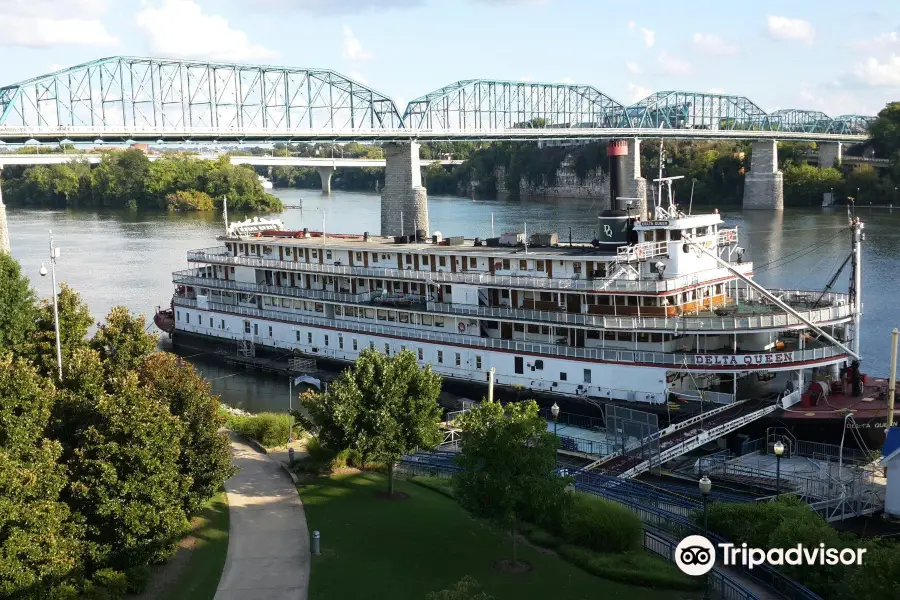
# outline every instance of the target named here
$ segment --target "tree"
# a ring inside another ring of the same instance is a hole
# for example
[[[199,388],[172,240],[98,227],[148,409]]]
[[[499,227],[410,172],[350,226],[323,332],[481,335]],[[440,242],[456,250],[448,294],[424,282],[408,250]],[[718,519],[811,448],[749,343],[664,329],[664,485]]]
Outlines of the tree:
[[[168,409],[143,389],[136,374],[130,373],[116,382],[114,394],[107,393],[102,386],[104,374],[99,354],[87,347],[74,352],[69,370],[69,389],[62,394],[54,412],[54,434],[64,447],[64,457],[70,473],[66,498],[70,508],[79,515],[86,527],[87,565],[90,572],[107,567],[122,571],[168,558],[188,525],[182,502],[191,481],[180,472],[178,464],[183,433],[183,424],[170,414]]]
[[[158,340],[156,335],[147,333],[144,315],[131,315],[127,308],[119,306],[112,308],[104,323],[100,324],[97,331],[90,342],[90,346],[98,352],[108,378],[118,378],[137,369],[148,356],[155,351]]]
[[[462,470],[455,476],[456,493],[461,503],[474,514],[492,519],[510,529],[513,543],[513,564],[517,563],[516,524],[524,517],[534,518],[540,515],[548,521],[560,519],[570,499],[565,490],[570,480],[555,475],[557,438],[547,431],[546,421],[540,416],[537,403],[531,400],[503,406],[496,402],[483,402],[461,418],[463,442],[462,451],[457,461]]]
[[[345,370],[337,381],[331,384],[325,393],[303,395],[302,401],[318,431],[320,441],[331,450],[353,449],[359,452],[364,462],[375,460],[387,463],[389,475],[388,494],[393,494],[393,469],[395,461],[418,448],[432,448],[441,441],[439,425],[441,409],[437,402],[441,387],[441,378],[428,367],[420,368],[413,353],[405,350],[392,357],[387,357],[373,350],[365,350],[351,368]]]
[[[450,588],[436,592],[431,592],[426,596],[426,600],[493,600],[494,597],[482,591],[479,583],[470,576],[465,576]]]
[[[85,346],[87,342],[86,337],[93,320],[86,305],[78,293],[62,282],[57,299],[61,347],[64,365],[68,362],[74,351]],[[36,332],[33,336],[27,352],[29,356],[42,374],[56,373],[56,340],[52,300],[44,300],[38,312],[36,322]]]
[[[884,109],[879,112],[875,121],[871,124],[869,129],[872,137],[872,143],[878,156],[887,157],[892,155],[900,150],[900,102],[891,102],[886,105]]]
[[[0,597],[26,600],[52,598],[65,587],[66,582],[78,574],[82,530],[75,522],[67,505],[60,501],[60,494],[66,484],[65,469],[57,462],[61,453],[60,443],[43,437],[49,420],[53,398],[53,389],[38,376],[34,368],[7,353],[0,355]]]
[[[204,502],[213,496],[221,486],[234,472],[231,462],[231,452],[229,440],[217,430],[224,424],[218,413],[219,401],[212,393],[209,382],[199,375],[193,366],[168,353],[155,353],[145,359],[140,369],[140,383],[150,396],[167,407],[183,424],[184,432],[180,446],[179,468],[181,473],[191,480],[183,498],[184,509],[189,514],[195,514]]]
[[[8,351],[21,352],[24,348],[35,328],[36,309],[35,304],[35,296],[27,278],[21,272],[20,265],[10,254],[0,251],[0,352]]]

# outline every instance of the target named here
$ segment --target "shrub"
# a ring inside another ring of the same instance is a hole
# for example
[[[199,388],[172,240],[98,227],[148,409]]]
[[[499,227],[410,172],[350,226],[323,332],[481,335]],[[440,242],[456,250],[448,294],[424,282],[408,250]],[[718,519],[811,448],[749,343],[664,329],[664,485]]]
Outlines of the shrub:
[[[355,468],[362,468],[365,466],[361,455],[359,451],[355,449],[344,449],[336,454],[330,461],[330,466],[331,470],[348,467]]]
[[[704,578],[693,578],[682,574],[674,564],[664,559],[642,551],[612,554],[608,553],[600,553],[568,544],[562,544],[556,549],[559,554],[574,564],[598,577],[629,584],[661,589],[686,590],[695,590],[701,588],[704,582]]]
[[[128,586],[127,577],[123,572],[108,568],[104,568],[96,571],[85,589],[85,593],[84,597],[99,600],[117,600],[125,597]]]
[[[310,436],[307,441],[306,448],[309,459],[312,462],[320,465],[329,464],[335,456],[336,452],[325,446],[320,440],[318,436]]]
[[[623,506],[607,500],[581,493],[573,493],[571,506],[564,515],[560,533],[562,538],[567,542],[602,552],[612,552],[617,553],[638,550],[642,545],[643,526],[639,518]]]
[[[149,566],[145,565],[128,568],[125,573],[127,581],[127,594],[140,594],[145,591],[150,581],[151,573]]]
[[[537,526],[530,523],[524,523],[519,527],[522,534],[532,543],[538,546],[551,549],[556,549],[563,544],[563,541],[558,537]]]
[[[455,500],[453,483],[451,479],[434,476],[415,476],[408,478],[411,482],[441,494]]]
[[[173,211],[181,211],[185,210],[200,211],[210,211],[214,209],[214,199],[204,192],[195,190],[181,190],[166,195],[164,202],[166,210]]]
[[[253,416],[232,415],[228,417],[227,426],[235,432],[258,442],[265,447],[274,447],[284,445],[290,437],[293,419],[290,415],[274,413],[261,413]]]

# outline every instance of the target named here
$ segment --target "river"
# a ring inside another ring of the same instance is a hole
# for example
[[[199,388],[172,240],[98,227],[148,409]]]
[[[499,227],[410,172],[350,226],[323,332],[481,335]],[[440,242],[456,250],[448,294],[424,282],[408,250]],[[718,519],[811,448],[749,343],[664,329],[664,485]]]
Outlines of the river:
[[[217,245],[215,238],[223,229],[221,215],[189,213],[141,213],[88,210],[38,210],[7,207],[12,250],[41,297],[50,296],[50,278],[38,276],[41,261],[48,255],[48,229],[52,229],[56,246],[62,248],[56,275],[81,293],[95,318],[100,319],[116,304],[151,317],[157,305],[168,305],[172,293],[171,272],[187,268],[187,250]],[[846,208],[775,211],[722,211],[725,223],[740,225],[740,245],[748,249],[745,258],[756,263],[757,281],[767,286],[820,291],[850,251],[849,234],[838,233],[846,224]],[[522,229],[526,223],[529,231],[558,232],[561,242],[568,240],[570,228],[576,241],[595,237],[597,207],[592,201],[571,199],[473,200],[469,198],[433,196],[429,198],[430,227],[445,234],[487,237],[494,233]],[[863,209],[857,214],[866,222],[866,239],[863,245],[863,333],[861,341],[864,370],[880,377],[888,374],[890,330],[900,324],[900,210]],[[272,192],[289,205],[302,204],[303,210],[290,210],[280,215],[288,228],[320,229],[324,215],[326,231],[355,233],[380,231],[380,199],[377,194],[334,191],[329,198],[314,190],[277,189]],[[191,357],[226,403],[252,411],[286,410],[289,398],[286,381],[256,374],[244,374]],[[847,291],[849,265],[835,285],[834,291]],[[231,214],[233,220],[247,215]]]

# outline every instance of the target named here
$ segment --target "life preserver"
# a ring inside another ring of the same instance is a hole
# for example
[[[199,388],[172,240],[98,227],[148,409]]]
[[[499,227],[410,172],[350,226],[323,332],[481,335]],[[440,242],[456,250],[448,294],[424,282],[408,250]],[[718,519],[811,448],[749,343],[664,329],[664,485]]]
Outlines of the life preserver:
[[[461,322],[459,323],[458,324],[458,331],[461,333],[465,332],[466,328],[465,324]]]
[[[496,271],[497,270],[502,269],[502,262],[495,262],[494,266]]]

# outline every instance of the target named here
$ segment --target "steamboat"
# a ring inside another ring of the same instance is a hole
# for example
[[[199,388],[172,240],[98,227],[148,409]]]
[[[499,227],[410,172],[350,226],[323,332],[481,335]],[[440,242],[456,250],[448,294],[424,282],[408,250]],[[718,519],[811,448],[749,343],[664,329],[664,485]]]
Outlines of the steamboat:
[[[673,202],[673,178],[659,178],[660,196],[644,215],[632,210],[633,199],[617,197],[617,207],[600,213],[595,240],[561,242],[555,233],[527,234],[526,229],[486,239],[417,234],[393,237],[287,230],[279,220],[254,218],[226,224],[217,246],[188,252],[189,269],[173,273],[175,292],[170,309],[158,312],[155,322],[179,344],[214,343],[247,355],[312,357],[336,365],[351,363],[367,348],[390,355],[406,349],[448,380],[485,386],[491,377],[497,386],[597,405],[620,403],[639,410],[669,411],[674,407],[727,405],[739,400],[785,397],[785,391],[799,391],[771,417],[813,439],[836,439],[850,422],[862,433],[870,447],[880,448],[887,411],[887,381],[870,378],[860,371],[860,251],[864,226],[857,218],[848,220],[850,293],[825,291],[769,290],[753,280],[753,263],[744,260],[737,227],[726,227],[717,210],[707,214],[686,214]]]

